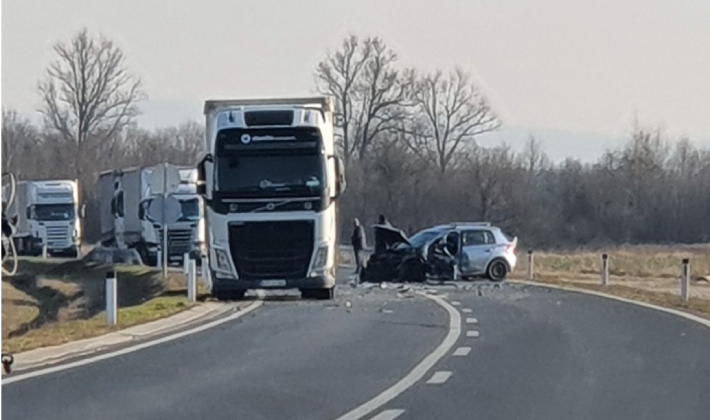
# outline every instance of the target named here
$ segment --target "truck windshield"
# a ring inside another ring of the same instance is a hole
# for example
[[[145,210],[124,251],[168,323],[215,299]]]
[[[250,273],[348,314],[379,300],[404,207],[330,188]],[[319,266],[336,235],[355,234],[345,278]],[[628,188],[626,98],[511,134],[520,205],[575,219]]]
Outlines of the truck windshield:
[[[199,202],[197,198],[191,199],[180,200],[181,210],[181,215],[178,221],[199,221],[200,217],[200,213]]]
[[[313,153],[286,154],[250,155],[229,155],[218,158],[216,163],[218,191],[222,192],[248,195],[267,196],[313,196],[320,195],[325,186],[324,179],[324,165],[322,155]]]
[[[34,205],[34,220],[47,221],[70,220],[74,219],[75,213],[73,204],[47,204],[43,205]]]

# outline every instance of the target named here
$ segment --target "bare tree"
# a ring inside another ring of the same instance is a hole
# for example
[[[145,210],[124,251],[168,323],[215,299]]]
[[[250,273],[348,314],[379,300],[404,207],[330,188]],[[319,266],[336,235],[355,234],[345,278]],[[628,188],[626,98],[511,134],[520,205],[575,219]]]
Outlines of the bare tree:
[[[341,118],[340,130],[341,144],[345,159],[349,161],[354,157],[364,157],[375,139],[382,134],[395,129],[397,120],[403,116],[402,103],[405,97],[406,84],[402,83],[400,78],[401,72],[394,67],[397,60],[397,54],[385,45],[382,39],[372,36],[361,41],[355,35],[344,39],[340,50],[328,54],[326,58],[318,64],[316,71],[316,80],[319,92],[335,97],[337,111]]]
[[[111,41],[102,36],[96,37],[91,36],[87,29],[82,29],[67,43],[59,43],[54,46],[54,51],[58,58],[47,67],[46,77],[37,84],[42,102],[41,114],[48,129],[55,132],[72,149],[70,154],[72,167],[75,175],[80,181],[84,181],[85,163],[96,157],[96,147],[115,138],[118,133],[128,125],[139,112],[137,102],[144,98],[140,80],[128,72],[123,52]],[[88,150],[93,145],[95,150]]]
[[[463,143],[472,141],[476,135],[495,130],[501,125],[483,94],[474,84],[469,75],[459,68],[446,75],[440,71],[417,78],[411,98],[414,109],[410,119],[399,127],[405,134],[404,139],[413,151],[423,158],[437,165],[441,173],[445,172]]]
[[[42,141],[40,134],[36,127],[32,125],[28,119],[21,117],[15,110],[2,110],[2,162],[3,170],[12,172],[22,178],[37,175],[31,171],[38,169],[37,161],[40,145]],[[35,164],[31,164],[34,156]]]

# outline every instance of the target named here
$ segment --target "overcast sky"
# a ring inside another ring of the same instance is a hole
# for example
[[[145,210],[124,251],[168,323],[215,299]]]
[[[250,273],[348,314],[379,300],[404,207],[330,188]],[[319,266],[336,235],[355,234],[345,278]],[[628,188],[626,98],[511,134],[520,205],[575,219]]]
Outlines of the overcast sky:
[[[530,132],[542,139],[555,159],[568,155],[587,159],[595,157],[606,147],[620,144],[631,129],[635,116],[644,125],[665,127],[672,136],[688,135],[697,144],[710,146],[710,0],[350,0],[2,0],[2,106],[30,114],[39,106],[35,86],[52,57],[51,47],[84,26],[113,38],[126,52],[130,68],[142,78],[150,98],[143,106],[141,124],[152,127],[175,124],[187,119],[200,120],[203,100],[215,97],[284,96],[313,93],[313,68],[329,49],[335,49],[346,34],[379,35],[399,53],[401,65],[428,70],[458,66],[473,73],[506,125],[501,133],[481,139],[484,145],[504,141],[518,145]]]

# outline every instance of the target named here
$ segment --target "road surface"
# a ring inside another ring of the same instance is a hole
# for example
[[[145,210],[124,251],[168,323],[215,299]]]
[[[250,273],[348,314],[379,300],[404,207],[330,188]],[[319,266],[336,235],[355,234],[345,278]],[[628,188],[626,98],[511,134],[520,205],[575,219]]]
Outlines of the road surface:
[[[239,320],[165,344],[77,368],[3,385],[3,413],[7,419],[242,419],[335,419],[378,396],[383,404],[359,419],[404,419],[707,419],[710,407],[710,329],[671,315],[593,296],[508,284],[496,289],[487,284],[472,286],[458,288],[443,286],[437,290],[460,317],[461,325],[452,325],[447,308],[429,299],[392,290],[342,288],[335,302],[268,300],[262,307]],[[422,378],[384,399],[382,392],[393,386],[435,352],[454,330],[456,341]]]

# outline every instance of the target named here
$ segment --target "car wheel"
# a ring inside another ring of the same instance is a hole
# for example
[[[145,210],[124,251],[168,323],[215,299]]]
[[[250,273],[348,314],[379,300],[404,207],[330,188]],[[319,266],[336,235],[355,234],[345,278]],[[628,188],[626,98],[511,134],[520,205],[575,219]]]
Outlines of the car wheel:
[[[506,263],[502,260],[498,259],[493,261],[489,264],[487,272],[487,276],[491,281],[498,282],[505,280],[508,272],[508,268]]]
[[[334,298],[334,293],[335,287],[331,288],[311,289],[301,289],[302,298],[305,299],[326,300],[330,300]]]
[[[398,277],[398,281],[402,283],[407,282],[417,283],[421,283],[426,281],[426,272],[423,264],[419,261],[414,259],[410,259],[403,262],[399,269]]]

